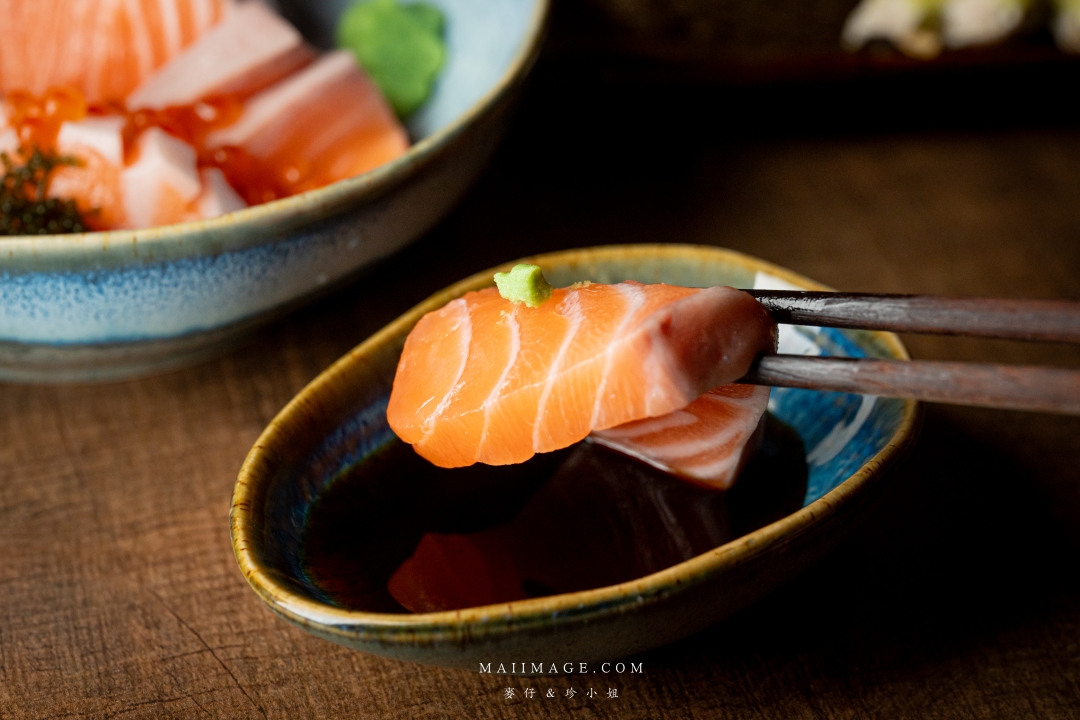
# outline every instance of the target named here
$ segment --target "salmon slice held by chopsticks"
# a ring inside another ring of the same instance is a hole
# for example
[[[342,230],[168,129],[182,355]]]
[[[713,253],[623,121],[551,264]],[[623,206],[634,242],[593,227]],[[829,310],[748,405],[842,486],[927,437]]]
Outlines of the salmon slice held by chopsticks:
[[[390,427],[423,457],[441,467],[459,467],[479,462],[498,465],[524,462],[535,454],[567,447],[596,431],[667,414],[686,407],[708,391],[741,378],[757,355],[775,350],[775,325],[766,310],[746,293],[727,287],[701,289],[626,282],[612,285],[590,284],[555,290],[551,299],[538,307],[515,304],[503,298],[494,287],[470,293],[423,317],[406,340],[386,414]],[[763,410],[763,404],[749,426],[749,438]]]

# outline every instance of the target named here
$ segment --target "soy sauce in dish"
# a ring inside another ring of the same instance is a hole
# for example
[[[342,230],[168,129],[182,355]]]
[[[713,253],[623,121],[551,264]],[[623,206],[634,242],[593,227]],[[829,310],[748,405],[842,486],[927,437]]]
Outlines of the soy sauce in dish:
[[[763,446],[732,489],[725,493],[706,489],[589,442],[535,457],[522,465],[496,467],[481,465],[449,470],[437,468],[415,454],[412,448],[395,440],[331,483],[309,512],[303,538],[302,555],[306,577],[330,601],[348,609],[396,613],[450,610],[595,588],[635,579],[677,564],[763,526],[800,508],[806,491],[807,473],[802,442],[794,430],[767,414]]]

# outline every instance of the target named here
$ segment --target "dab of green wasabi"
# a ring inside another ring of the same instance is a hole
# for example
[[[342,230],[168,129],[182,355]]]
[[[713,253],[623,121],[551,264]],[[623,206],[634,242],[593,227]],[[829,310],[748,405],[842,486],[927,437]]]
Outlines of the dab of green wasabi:
[[[444,17],[438,8],[424,3],[400,4],[395,0],[367,0],[354,4],[345,11],[337,27],[338,46],[352,51],[360,64],[379,87],[399,118],[405,118],[417,110],[428,98],[445,59],[446,50],[443,38]]]
[[[518,264],[508,273],[495,273],[494,279],[500,294],[503,298],[515,303],[524,303],[530,307],[538,307],[551,297],[554,288],[547,282],[540,267],[536,265],[526,264]]]

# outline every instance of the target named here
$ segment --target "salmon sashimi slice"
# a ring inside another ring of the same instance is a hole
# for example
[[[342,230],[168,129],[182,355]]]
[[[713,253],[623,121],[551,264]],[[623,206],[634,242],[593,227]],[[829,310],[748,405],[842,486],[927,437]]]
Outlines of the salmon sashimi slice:
[[[748,294],[726,287],[700,289],[626,282],[613,285],[591,284],[554,291],[552,298],[535,309],[509,302],[494,287],[470,293],[423,317],[408,336],[398,365],[386,415],[391,429],[437,467],[459,467],[479,462],[496,465],[524,462],[538,452],[549,452],[578,442],[593,432],[681,410],[710,389],[729,383],[744,375],[757,354],[775,349],[775,325],[766,310]]]
[[[239,146],[271,168],[292,195],[366,172],[403,154],[408,148],[407,134],[374,84],[358,66],[351,51],[337,51],[328,53],[293,75],[251,98],[237,122],[207,135],[206,147]]]
[[[274,12],[256,0],[250,0],[239,5],[218,24],[209,30],[183,52],[158,70],[127,98],[127,106],[131,111],[145,108],[159,110],[174,106],[191,105],[204,98],[225,95],[250,96],[273,84],[314,59],[315,51],[307,46],[299,32]]]
[[[156,70],[177,55],[226,14],[232,0],[0,0],[0,16],[3,20],[3,40],[0,44],[0,91],[24,90],[40,95],[53,86],[70,85],[80,88],[90,102],[121,101]]]
[[[171,224],[193,219],[193,205],[204,191],[197,165],[196,151],[191,146],[153,126],[140,135],[137,144],[138,158],[121,172],[121,182],[127,227],[136,229]]]
[[[126,226],[126,213],[121,185],[121,175],[124,164],[124,151],[122,135],[125,122],[123,117],[107,116],[103,117],[88,117],[78,121],[63,123],[57,135],[56,150],[62,156],[74,157],[78,165],[61,165],[53,171],[48,190],[50,196],[74,200],[88,227],[95,230],[105,230]]]
[[[742,468],[755,451],[761,439],[762,421],[768,403],[770,388],[735,384],[730,384],[709,391],[685,407],[663,416],[636,421],[605,430],[594,431],[592,437],[598,443],[632,456],[664,471],[684,476],[715,489],[726,490],[732,486]]]

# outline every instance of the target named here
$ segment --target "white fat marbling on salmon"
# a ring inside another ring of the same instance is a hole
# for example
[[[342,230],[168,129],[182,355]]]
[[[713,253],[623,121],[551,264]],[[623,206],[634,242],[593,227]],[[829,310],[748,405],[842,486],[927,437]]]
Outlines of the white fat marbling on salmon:
[[[457,323],[451,328],[451,332],[458,334],[460,350],[458,364],[454,380],[431,414],[423,424],[425,436],[430,435],[440,417],[448,407],[461,386],[460,382],[465,370],[472,338],[472,325],[470,313],[468,306],[462,298],[451,302],[458,316]]]
[[[684,404],[693,400],[694,394],[686,384],[681,382],[683,374],[676,361],[671,355],[670,350],[655,328],[651,328],[649,332],[652,350],[646,362],[649,380],[649,391],[646,395],[646,414],[651,417],[669,411],[673,396],[680,398],[676,403]]]
[[[583,321],[583,317],[577,292],[569,292],[563,302],[561,314],[569,318],[570,323],[560,347],[550,368],[542,389],[533,426],[533,451],[538,452],[544,447],[546,438],[542,438],[542,429],[545,425],[547,405],[554,385],[563,373],[569,372],[562,367],[564,359],[571,344],[575,339]]]
[[[327,87],[357,70],[355,58],[350,51],[335,51],[324,55],[306,68],[255,97],[247,104],[243,115],[236,123],[210,134],[207,138],[207,145],[213,147],[228,145],[245,146],[259,138],[268,127],[286,117],[292,109],[301,106],[311,98],[317,96]]]
[[[39,96],[54,87],[71,86],[79,88],[90,101],[120,101],[155,70],[192,42],[221,15],[228,3],[224,0],[0,0],[0,16],[4,33],[0,48],[0,92],[21,89]],[[203,18],[198,23],[192,19],[196,11]]]
[[[597,442],[663,470],[684,476],[718,489],[727,489],[735,482],[739,470],[756,449],[755,437],[759,437],[759,426],[768,402],[769,387],[729,386],[706,393],[685,408],[657,418],[632,422],[612,429],[593,432],[592,437]]]
[[[115,21],[115,7],[120,0],[105,0],[89,14],[90,24],[92,31],[87,33],[81,33],[79,40],[86,43],[88,47],[89,63],[92,67],[105,67],[110,54],[109,41],[112,36],[109,26]],[[84,90],[88,98],[100,97],[104,92],[101,84],[102,76],[96,73],[88,76],[85,81]],[[91,9],[88,2],[87,10]]]
[[[657,347],[667,344],[655,328],[645,325],[638,335],[621,336],[611,342],[603,354],[606,358],[625,350],[636,341],[641,343],[641,334],[647,338],[643,344],[652,349],[644,362],[649,374],[646,397],[649,401],[646,412],[667,400],[667,406],[672,402],[670,391],[672,385],[667,374],[673,370],[670,354],[665,347]],[[538,426],[553,385],[565,376],[597,361],[597,356],[590,356],[570,365],[562,365],[562,361],[581,324],[581,314],[572,312],[567,314],[571,320],[571,326],[560,345],[548,374],[535,382],[523,385],[515,389],[512,394],[521,394],[540,387],[542,392],[534,427]],[[568,307],[577,305],[576,290],[567,292],[565,302]],[[628,324],[639,319],[636,311],[625,319]],[[600,425],[610,421],[601,418]],[[534,452],[536,449],[536,437],[534,433]],[[674,370],[681,372],[681,367]],[[605,378],[611,374],[607,371]]]
[[[162,27],[162,34],[167,54],[173,56],[180,52],[183,46],[183,38],[178,6],[171,0],[158,0],[157,5]]]
[[[501,396],[509,380],[511,372],[517,361],[520,350],[520,327],[516,317],[518,309],[515,305],[505,316],[510,335],[510,350],[507,363],[502,373],[483,404],[484,419],[479,442],[477,446],[477,454],[476,461],[479,461],[488,438],[492,409]]]
[[[699,422],[698,417],[681,409],[664,415],[635,422],[630,424],[607,429],[603,431],[605,436],[612,439],[627,438],[636,438],[647,434],[659,432],[673,428],[689,425]]]
[[[141,0],[123,0],[128,19],[130,23],[132,32],[130,37],[131,49],[135,51],[135,57],[139,74],[144,77],[149,75],[155,68],[153,47],[147,20]]]
[[[642,447],[647,447],[650,453],[658,459],[670,462],[681,461],[689,463],[695,458],[712,450],[722,447],[731,440],[736,439],[741,431],[736,425],[727,425],[717,430],[714,430],[702,435],[691,435],[687,433],[678,433],[686,439],[664,443],[656,441],[643,443]]]
[[[630,322],[637,314],[645,302],[645,292],[637,286],[621,283],[615,286],[626,300],[626,309],[615,332],[615,338],[623,335]],[[602,406],[602,401],[606,391],[608,378],[610,374],[614,347],[610,346],[604,351],[604,367],[601,380],[598,386],[589,427],[596,427]]]
[[[681,468],[684,474],[699,480],[711,480],[717,478],[731,478],[730,481],[726,480],[717,483],[723,489],[729,489],[736,479],[736,472],[740,465],[741,453],[733,452],[732,454],[708,464],[698,465],[687,464]]]

